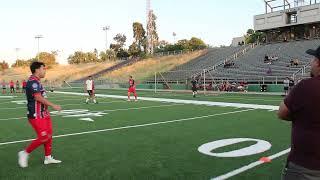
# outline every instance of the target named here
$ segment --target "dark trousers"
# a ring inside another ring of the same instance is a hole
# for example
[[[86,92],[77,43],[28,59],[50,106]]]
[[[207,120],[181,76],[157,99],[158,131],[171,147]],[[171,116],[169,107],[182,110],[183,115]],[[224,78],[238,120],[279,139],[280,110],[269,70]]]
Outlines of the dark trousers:
[[[282,180],[320,180],[320,171],[318,170],[311,170],[298,165],[291,162],[289,162],[283,171],[282,178]]]

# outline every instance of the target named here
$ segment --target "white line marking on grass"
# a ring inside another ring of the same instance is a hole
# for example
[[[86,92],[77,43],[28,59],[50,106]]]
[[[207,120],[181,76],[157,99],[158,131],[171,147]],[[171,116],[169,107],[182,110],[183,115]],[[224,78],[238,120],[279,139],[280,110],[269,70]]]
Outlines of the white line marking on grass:
[[[53,136],[53,138],[57,138],[64,137],[80,135],[97,133],[102,132],[114,131],[118,130],[135,128],[142,127],[146,127],[156,125],[173,123],[180,122],[189,121],[197,119],[201,119],[211,117],[226,115],[230,114],[234,114],[244,112],[252,111],[252,109],[245,109],[247,110],[235,111],[228,112],[222,113],[214,114],[202,116],[193,117],[189,118],[178,119],[174,120],[164,121],[151,123],[134,125],[120,127],[105,129],[91,131],[87,131],[83,132],[75,133],[60,135]],[[28,139],[24,140],[20,140],[18,141],[6,142],[0,143],[0,146],[4,145],[21,143],[24,142],[28,142],[33,140],[35,139]]]
[[[257,109],[272,110],[278,110],[279,106],[267,105],[250,104],[236,103],[219,102],[203,101],[188,100],[174,99],[160,98],[140,97],[139,99],[148,101],[161,102],[179,103],[184,104],[206,105],[211,106],[230,107],[249,108]],[[97,97],[106,97],[120,99],[127,99],[127,96],[112,95],[96,94]],[[65,92],[56,91],[55,93],[60,94],[64,94],[81,95],[81,93]]]
[[[94,120],[90,118],[81,118],[78,120],[85,121],[94,122]]]
[[[3,99],[10,98],[10,99],[13,98],[18,97],[16,96],[0,96],[0,98],[5,98]]]
[[[21,109],[27,109],[25,105],[23,107],[19,107],[5,108],[0,108],[0,110],[6,110]],[[119,103],[124,103],[127,101],[111,101],[109,102],[99,102],[99,104],[104,104]],[[78,103],[76,104],[63,104],[61,105],[62,107],[67,106],[78,105],[82,106],[87,104],[83,103]]]
[[[112,112],[121,111],[136,110],[145,109],[154,108],[167,107],[176,106],[180,106],[184,104],[169,104],[171,105],[166,105],[150,106],[145,106],[132,108],[120,109],[115,109],[100,111],[103,112]],[[15,118],[10,118],[0,119],[0,121],[16,120],[22,119],[26,119],[28,117],[19,117]],[[52,116],[58,116],[53,114],[50,116],[54,117]]]
[[[151,108],[164,107],[179,106],[184,105],[182,104],[168,104],[170,105],[165,105],[149,106],[141,107],[129,108],[121,109],[105,110],[101,112],[110,112],[121,111],[134,110],[147,109]]]
[[[228,173],[211,179],[212,180],[224,180],[232,177],[246,171],[251,169],[255,167],[265,163],[265,162],[258,160],[260,161],[257,161],[242,167],[232,171]],[[268,157],[271,160],[275,159],[284,155],[290,152],[291,148],[284,150],[280,152]]]

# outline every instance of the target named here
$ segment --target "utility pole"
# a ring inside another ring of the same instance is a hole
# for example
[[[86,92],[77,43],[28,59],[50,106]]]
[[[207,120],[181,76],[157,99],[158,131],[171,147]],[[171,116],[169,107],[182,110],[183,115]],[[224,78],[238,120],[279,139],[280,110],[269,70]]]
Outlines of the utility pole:
[[[105,41],[106,45],[105,43],[106,48],[105,46],[106,49],[105,50],[109,49],[108,48],[108,30],[110,30],[110,26],[106,25],[108,26],[103,27],[103,31],[105,31],[106,35],[106,43]]]

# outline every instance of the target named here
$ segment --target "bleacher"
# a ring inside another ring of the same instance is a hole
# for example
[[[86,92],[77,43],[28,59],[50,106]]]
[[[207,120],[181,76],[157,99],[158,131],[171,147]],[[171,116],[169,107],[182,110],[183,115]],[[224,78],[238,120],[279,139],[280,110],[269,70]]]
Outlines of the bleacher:
[[[187,63],[177,67],[169,72],[165,72],[161,74],[165,77],[163,78],[169,81],[184,80],[189,77],[190,77],[195,73],[199,72],[220,62],[223,61],[230,56],[243,49],[244,49],[244,45],[239,47],[230,47],[212,48],[208,49],[208,53],[204,55]]]
[[[216,69],[212,70],[206,71],[206,80],[223,80],[252,81],[256,82],[261,80],[269,82],[277,81],[281,82],[287,77],[291,77],[296,74],[300,75],[301,70],[304,66],[308,66],[311,57],[304,52],[308,49],[316,49],[320,44],[319,38],[314,40],[306,40],[269,44],[263,45],[259,45],[244,54],[244,55],[233,60],[234,65],[226,69],[223,65],[215,66],[220,62],[224,60],[228,57],[239,51],[245,47],[229,47],[213,49],[209,49],[207,54],[190,62],[176,68],[169,72],[164,73],[162,78],[168,81],[184,81],[191,78],[194,75],[198,74],[199,78],[203,78],[203,69],[212,69],[213,66]],[[271,56],[277,57],[277,60],[272,61],[272,64],[264,62],[265,56],[273,57]],[[296,58],[299,62],[298,66],[291,65],[290,61],[294,60]],[[306,68],[306,72],[304,77],[309,74],[310,69]]]
[[[258,46],[240,58],[236,59],[234,67],[230,68],[225,68],[221,66],[215,69],[211,74],[216,78],[220,78],[233,79],[242,78],[249,81],[255,80],[263,78],[266,80],[282,80],[286,77],[291,77],[305,66],[309,64],[311,57],[304,52],[308,49],[313,49],[319,46],[320,40],[309,40],[305,41],[298,41],[282,43],[263,45]],[[272,65],[264,62],[265,55],[270,56],[268,57],[274,56],[279,59],[272,61]],[[296,58],[299,62],[299,66],[292,66],[290,62]]]

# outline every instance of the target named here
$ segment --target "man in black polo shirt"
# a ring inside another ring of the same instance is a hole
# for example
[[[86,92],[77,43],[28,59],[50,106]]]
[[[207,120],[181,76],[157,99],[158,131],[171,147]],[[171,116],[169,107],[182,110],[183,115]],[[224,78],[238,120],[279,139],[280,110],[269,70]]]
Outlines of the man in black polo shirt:
[[[314,58],[311,63],[311,78],[302,81],[295,86],[286,98],[281,104],[278,113],[278,118],[292,122],[291,145],[291,151],[288,157],[287,164],[282,175],[284,180],[313,180],[320,179],[320,117],[318,113],[320,108],[320,47],[316,50],[309,50],[305,52],[308,54],[314,56]]]

